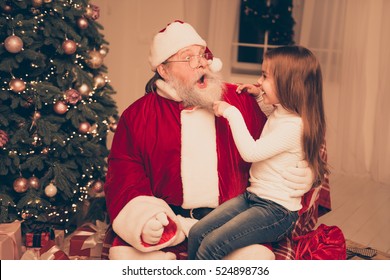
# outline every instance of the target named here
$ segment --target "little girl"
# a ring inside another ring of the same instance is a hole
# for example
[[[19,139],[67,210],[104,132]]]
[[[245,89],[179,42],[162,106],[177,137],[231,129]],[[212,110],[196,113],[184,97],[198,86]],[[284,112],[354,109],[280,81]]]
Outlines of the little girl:
[[[235,143],[242,157],[245,161],[253,163],[250,170],[250,184],[245,193],[222,204],[192,227],[189,234],[188,253],[188,259],[221,259],[234,250],[253,244],[276,242],[282,239],[292,231],[298,218],[298,211],[302,208],[301,198],[292,194],[292,189],[285,184],[281,175],[286,168],[293,166],[299,161],[306,160],[313,171],[316,178],[321,179],[329,171],[327,165],[320,157],[320,150],[325,138],[325,121],[322,92],[322,76],[319,62],[309,49],[298,46],[285,46],[269,50],[264,57],[262,68],[262,76],[258,79],[259,87],[247,85],[243,85],[238,88],[238,92],[246,90],[254,96],[262,95],[263,102],[267,105],[272,105],[276,108],[270,115],[259,139],[255,141],[249,133],[242,116],[238,109],[223,101],[216,101],[213,108],[215,115],[225,117],[229,122]]]

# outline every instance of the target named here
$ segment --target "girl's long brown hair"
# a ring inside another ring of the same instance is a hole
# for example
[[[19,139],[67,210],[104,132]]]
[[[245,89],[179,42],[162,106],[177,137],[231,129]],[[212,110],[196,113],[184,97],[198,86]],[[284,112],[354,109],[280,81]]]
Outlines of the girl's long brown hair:
[[[301,46],[284,46],[269,50],[264,57],[264,62],[267,66],[267,70],[274,78],[277,95],[281,105],[286,109],[290,111],[295,112],[302,118],[303,124],[303,149],[305,157],[313,171],[316,179],[322,180],[325,174],[329,174],[329,169],[326,162],[321,157],[320,151],[325,142],[326,123],[323,102],[323,89],[321,68],[317,59],[311,51]]]

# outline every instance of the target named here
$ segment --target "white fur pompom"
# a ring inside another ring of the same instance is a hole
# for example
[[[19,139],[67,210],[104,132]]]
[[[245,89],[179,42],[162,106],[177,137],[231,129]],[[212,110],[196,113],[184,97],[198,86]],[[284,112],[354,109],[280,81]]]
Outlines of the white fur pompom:
[[[211,64],[210,63],[209,67],[212,72],[219,72],[222,68],[223,64],[222,61],[218,58],[214,57]]]

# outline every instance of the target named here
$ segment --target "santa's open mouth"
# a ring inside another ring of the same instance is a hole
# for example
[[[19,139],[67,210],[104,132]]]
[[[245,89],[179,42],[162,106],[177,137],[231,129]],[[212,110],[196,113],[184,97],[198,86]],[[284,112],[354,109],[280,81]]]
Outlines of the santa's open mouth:
[[[198,81],[197,80],[197,84],[198,88],[201,88],[202,89],[207,87],[207,80],[205,75],[202,75]]]

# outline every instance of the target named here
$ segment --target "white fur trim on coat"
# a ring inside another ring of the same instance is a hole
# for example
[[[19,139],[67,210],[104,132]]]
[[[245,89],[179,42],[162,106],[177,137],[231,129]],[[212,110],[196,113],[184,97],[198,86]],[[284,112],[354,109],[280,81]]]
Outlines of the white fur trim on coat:
[[[181,113],[182,134],[181,161],[181,171],[183,187],[183,202],[182,207],[188,209],[202,207],[209,207],[214,208],[218,206],[219,202],[219,191],[217,163],[216,137],[215,120],[214,113],[200,108],[191,110],[183,110]]]

